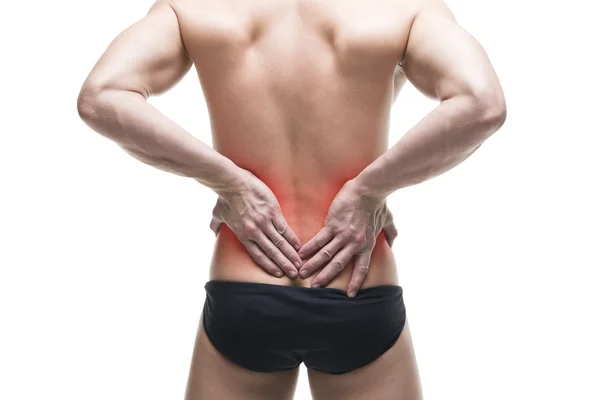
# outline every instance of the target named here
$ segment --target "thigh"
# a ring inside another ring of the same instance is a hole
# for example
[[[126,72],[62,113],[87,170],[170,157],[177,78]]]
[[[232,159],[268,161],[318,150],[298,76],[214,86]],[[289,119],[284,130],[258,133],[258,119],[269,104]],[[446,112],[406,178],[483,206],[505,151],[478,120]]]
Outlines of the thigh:
[[[202,322],[200,322],[193,353],[187,386],[185,400],[293,400],[299,368],[288,371],[263,373],[252,371],[239,366],[222,355],[212,344],[206,334]]]
[[[422,396],[419,375],[412,341],[407,321],[403,330],[395,344],[378,358],[369,364],[363,367],[344,374],[336,375],[328,374],[307,368],[310,387],[314,400],[369,400],[373,399],[382,400],[421,400]]]

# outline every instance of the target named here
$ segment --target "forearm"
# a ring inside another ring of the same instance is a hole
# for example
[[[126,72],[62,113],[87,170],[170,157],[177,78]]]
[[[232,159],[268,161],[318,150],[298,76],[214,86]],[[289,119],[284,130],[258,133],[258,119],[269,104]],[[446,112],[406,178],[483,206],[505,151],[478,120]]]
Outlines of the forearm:
[[[398,189],[417,184],[441,174],[459,164],[467,158],[493,133],[499,129],[505,119],[505,107],[497,105],[490,105],[471,96],[465,95],[452,97],[443,101],[400,139],[396,144],[370,164],[353,180],[357,185],[358,190],[367,197],[384,198]]]
[[[241,181],[241,169],[230,160],[196,138],[164,115],[148,102],[142,94],[135,91],[104,89],[93,92],[81,94],[78,101],[78,110],[81,117],[92,129],[119,144],[125,151],[139,160],[156,168],[179,175],[193,178],[218,193],[231,190]]]

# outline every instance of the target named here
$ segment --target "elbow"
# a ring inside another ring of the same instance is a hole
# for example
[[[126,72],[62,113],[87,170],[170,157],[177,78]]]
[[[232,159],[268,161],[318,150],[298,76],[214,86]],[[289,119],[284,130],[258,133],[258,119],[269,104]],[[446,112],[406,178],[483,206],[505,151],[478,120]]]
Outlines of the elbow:
[[[484,126],[489,129],[490,132],[493,133],[500,129],[505,122],[507,117],[507,107],[503,92],[499,85],[492,86],[473,91],[472,94],[473,101],[475,102],[475,108],[478,112],[479,119]]]
[[[99,86],[86,84],[80,91],[77,100],[77,112],[81,119],[87,122],[94,119],[98,115],[99,103],[98,99],[102,90]]]
[[[507,116],[507,110],[505,101],[502,98],[502,101],[494,101],[486,103],[482,117],[483,124],[487,127],[489,127],[491,133],[498,131],[504,124],[506,120]]]
[[[107,114],[111,114],[115,112],[118,104],[126,103],[129,98],[123,100],[122,95],[131,96],[132,94],[145,98],[149,97],[141,90],[125,89],[99,81],[95,82],[88,82],[86,81],[78,94],[77,103],[77,110],[78,114],[82,120],[89,124],[94,121],[105,119]]]

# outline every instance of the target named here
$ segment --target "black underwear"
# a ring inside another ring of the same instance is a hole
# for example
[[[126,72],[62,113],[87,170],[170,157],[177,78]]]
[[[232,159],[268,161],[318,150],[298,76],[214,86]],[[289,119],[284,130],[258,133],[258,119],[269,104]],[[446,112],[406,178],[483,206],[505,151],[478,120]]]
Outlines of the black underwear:
[[[395,285],[384,285],[361,289],[355,298],[349,298],[344,290],[333,288],[315,288],[248,282],[212,280],[205,284],[206,298],[203,310],[203,326],[211,343],[222,354],[236,364],[247,369],[260,372],[271,372],[295,369],[303,361],[308,368],[331,374],[342,374],[364,366],[375,360],[396,342],[404,326],[406,317],[402,287]]]

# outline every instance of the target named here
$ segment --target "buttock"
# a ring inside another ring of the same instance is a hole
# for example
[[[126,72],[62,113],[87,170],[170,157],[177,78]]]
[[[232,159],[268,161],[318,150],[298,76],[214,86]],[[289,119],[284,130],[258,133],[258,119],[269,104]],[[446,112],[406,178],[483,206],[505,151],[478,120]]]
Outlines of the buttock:
[[[260,372],[271,372],[295,369],[304,361],[306,367],[330,374],[342,374],[367,365],[393,346],[403,329],[406,319],[402,288],[397,285],[375,286],[363,289],[353,298],[348,297],[345,291],[335,288],[315,288],[262,283],[219,280],[210,280],[205,285],[206,295],[202,321],[205,332],[216,349],[233,362],[247,369]]]

